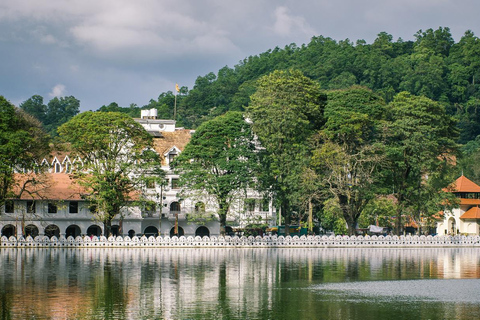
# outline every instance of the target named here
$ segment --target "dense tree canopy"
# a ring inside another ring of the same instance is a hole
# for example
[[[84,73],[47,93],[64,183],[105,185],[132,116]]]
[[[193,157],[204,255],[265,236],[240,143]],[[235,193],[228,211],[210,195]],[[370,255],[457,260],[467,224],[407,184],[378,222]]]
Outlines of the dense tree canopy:
[[[260,179],[263,183],[265,189],[269,190],[272,194],[285,219],[285,223],[289,224],[293,206],[296,201],[301,184],[300,179],[310,151],[306,146],[306,142],[323,123],[323,110],[326,98],[315,81],[303,76],[300,71],[290,71],[276,71],[258,80],[256,93],[251,96],[252,101],[247,111],[248,116],[253,122],[253,129],[262,146],[262,164],[264,168]]]
[[[80,101],[73,96],[63,97],[59,98],[55,97],[49,101],[47,105],[43,105],[43,96],[35,95],[20,104],[20,108],[40,121],[43,125],[46,131],[52,136],[56,136],[58,127],[79,113]]]
[[[175,160],[173,166],[180,175],[180,183],[187,191],[186,196],[194,197],[200,195],[200,199],[206,195],[214,197],[215,201],[218,206],[218,213],[220,220],[220,234],[225,235],[226,218],[232,201],[245,195],[246,188],[253,186],[254,178],[258,164],[257,152],[255,150],[254,138],[250,126],[240,112],[228,112],[204,123],[197,129],[192,138],[181,154]]]
[[[151,149],[152,143],[152,138],[141,125],[136,122],[129,116],[122,113],[108,112],[84,112],[73,118],[58,129],[60,137],[71,144],[72,152],[82,159],[83,167],[76,171],[74,175],[75,180],[87,190],[86,199],[90,201],[94,214],[98,220],[105,224],[105,236],[110,233],[112,219],[120,213],[121,209],[130,203],[140,198],[139,192],[148,180],[156,179],[162,181],[164,174],[158,154]]]
[[[4,202],[6,198],[19,196],[13,194],[14,178],[14,171],[39,169],[38,165],[41,161],[43,157],[49,153],[48,136],[43,130],[39,121],[14,106],[2,96],[0,96],[0,207]]]

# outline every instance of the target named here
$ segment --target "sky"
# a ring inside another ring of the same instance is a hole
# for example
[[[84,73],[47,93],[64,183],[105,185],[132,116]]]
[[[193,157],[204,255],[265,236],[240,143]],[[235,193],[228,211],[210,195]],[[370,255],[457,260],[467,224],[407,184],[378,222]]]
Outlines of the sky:
[[[474,0],[213,0],[0,0],[0,94],[16,105],[37,94],[43,96],[45,104],[54,97],[73,96],[80,100],[81,111],[95,110],[114,101],[125,108],[133,103],[141,107],[164,92],[173,91],[176,83],[192,89],[196,78],[218,70],[224,66],[233,67],[246,57],[293,43],[298,45],[307,44],[313,36],[321,35],[338,41],[348,39],[354,42],[360,38],[371,44],[380,32],[388,32],[394,39],[413,40],[416,31],[448,26],[456,42],[468,29],[480,37],[480,1]]]

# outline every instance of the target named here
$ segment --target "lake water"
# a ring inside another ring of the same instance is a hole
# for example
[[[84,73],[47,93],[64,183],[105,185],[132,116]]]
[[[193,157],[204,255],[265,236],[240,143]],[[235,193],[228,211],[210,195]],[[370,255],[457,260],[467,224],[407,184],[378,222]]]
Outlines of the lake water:
[[[0,319],[363,319],[480,319],[480,248],[407,248],[403,249],[369,248],[283,248],[279,249],[199,248],[93,249],[0,249]]]

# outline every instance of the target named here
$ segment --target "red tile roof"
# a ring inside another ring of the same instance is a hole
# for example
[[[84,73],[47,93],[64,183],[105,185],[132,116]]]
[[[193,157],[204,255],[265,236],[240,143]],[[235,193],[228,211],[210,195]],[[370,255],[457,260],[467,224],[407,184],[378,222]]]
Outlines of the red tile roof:
[[[16,185],[14,189],[15,194],[21,194],[20,199],[23,200],[30,200],[35,199],[40,200],[44,199],[53,200],[82,200],[81,194],[85,194],[85,190],[71,180],[69,174],[61,173],[47,173],[42,175],[28,174],[15,174]],[[31,179],[35,179],[35,183],[27,182],[33,180]],[[25,191],[21,192],[21,190],[25,185]]]
[[[472,207],[459,218],[462,219],[480,219],[480,208],[478,207]]]
[[[476,192],[480,193],[480,186],[479,186],[464,176],[463,175],[457,179],[455,183],[450,187],[454,189],[450,189],[449,187],[449,191],[454,192]]]

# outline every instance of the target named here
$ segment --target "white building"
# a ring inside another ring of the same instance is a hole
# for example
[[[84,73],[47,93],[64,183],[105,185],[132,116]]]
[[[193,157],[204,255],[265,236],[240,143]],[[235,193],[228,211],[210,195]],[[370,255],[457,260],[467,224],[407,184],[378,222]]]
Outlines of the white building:
[[[116,217],[112,222],[112,235],[171,235],[200,236],[219,235],[220,228],[216,211],[216,203],[204,195],[182,197],[178,182],[179,177],[170,170],[170,163],[185,147],[194,131],[176,127],[174,120],[157,119],[156,109],[142,111],[142,118],[136,119],[154,138],[154,148],[162,160],[162,169],[167,173],[164,185],[147,185],[143,193],[157,205],[147,207],[131,206],[123,209],[121,217]],[[69,174],[81,159],[70,159],[68,154],[56,153],[41,163],[49,168],[48,173],[37,178],[43,180],[28,188],[19,199],[10,199],[0,210],[0,226],[1,236],[41,235],[60,236],[99,235],[103,234],[103,224],[95,220],[88,203],[81,196],[84,191],[72,181]],[[248,199],[240,199],[232,204],[231,211],[227,218],[227,232],[231,232],[234,227],[242,227],[250,221],[261,221],[267,223],[275,219],[275,212],[270,203],[265,203],[256,192],[250,190]],[[19,173],[15,178],[22,184],[31,175]]]
[[[442,218],[437,224],[437,235],[455,235],[459,234],[466,235],[480,235],[480,187],[469,179],[462,175],[455,182],[447,191],[454,193],[459,200],[459,206],[451,210],[444,210]]]

